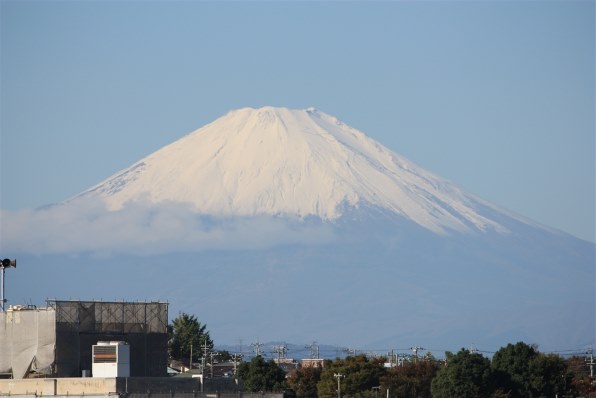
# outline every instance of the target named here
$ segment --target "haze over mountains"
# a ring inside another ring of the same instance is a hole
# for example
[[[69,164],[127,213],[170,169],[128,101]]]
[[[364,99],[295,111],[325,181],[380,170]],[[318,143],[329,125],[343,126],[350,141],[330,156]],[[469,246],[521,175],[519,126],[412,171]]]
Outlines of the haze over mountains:
[[[267,107],[259,109],[245,108],[231,112],[150,155],[86,191],[62,203],[34,211],[2,212],[8,233],[2,244],[4,250],[18,251],[29,266],[14,274],[13,301],[54,297],[153,299],[169,300],[173,316],[179,311],[194,313],[207,324],[215,341],[231,344],[240,338],[300,342],[316,340],[330,344],[393,347],[423,344],[438,349],[482,344],[497,348],[508,342],[522,340],[549,348],[575,347],[595,342],[594,245],[513,214],[465,192],[452,183],[416,165],[330,115],[313,109],[301,110]]]

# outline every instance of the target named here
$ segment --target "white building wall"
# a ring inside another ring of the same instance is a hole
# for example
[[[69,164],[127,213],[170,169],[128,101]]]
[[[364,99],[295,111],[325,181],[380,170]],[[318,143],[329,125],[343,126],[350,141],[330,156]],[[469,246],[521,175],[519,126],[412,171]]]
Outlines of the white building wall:
[[[55,361],[56,332],[55,325],[56,314],[54,308],[40,308],[42,309],[14,306],[4,312],[0,312],[0,373],[12,373],[13,378],[20,379],[26,375],[29,369],[35,372],[47,372]]]

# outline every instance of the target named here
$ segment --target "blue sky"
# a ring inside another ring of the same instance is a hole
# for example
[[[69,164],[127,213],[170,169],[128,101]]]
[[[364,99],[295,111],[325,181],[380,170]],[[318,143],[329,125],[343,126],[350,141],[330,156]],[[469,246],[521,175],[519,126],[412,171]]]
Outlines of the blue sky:
[[[235,108],[270,105],[303,108],[312,106],[335,116],[424,167],[460,185],[466,190],[516,213],[595,242],[595,2],[586,1],[343,2],[279,2],[1,1],[0,205],[2,209],[33,208],[69,198],[163,146]]]

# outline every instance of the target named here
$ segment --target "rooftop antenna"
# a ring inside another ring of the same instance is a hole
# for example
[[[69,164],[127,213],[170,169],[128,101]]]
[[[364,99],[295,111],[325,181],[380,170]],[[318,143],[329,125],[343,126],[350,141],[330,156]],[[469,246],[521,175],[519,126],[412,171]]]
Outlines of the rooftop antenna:
[[[1,302],[0,303],[1,311],[4,312],[5,310],[5,305],[6,301],[5,296],[5,269],[8,268],[16,268],[16,259],[11,260],[7,258],[3,259],[0,265],[1,273],[0,272],[1,278],[1,285],[0,298]]]

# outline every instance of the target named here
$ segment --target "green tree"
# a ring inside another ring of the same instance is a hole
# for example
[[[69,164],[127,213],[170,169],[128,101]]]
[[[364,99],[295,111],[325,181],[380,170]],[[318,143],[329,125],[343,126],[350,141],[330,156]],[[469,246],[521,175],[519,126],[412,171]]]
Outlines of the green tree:
[[[596,384],[592,384],[589,367],[586,362],[586,358],[579,356],[575,356],[567,359],[567,366],[572,378],[571,382],[572,386],[572,394],[575,396],[591,397],[596,398]]]
[[[168,325],[168,335],[169,333],[168,349],[170,357],[178,360],[190,358],[191,348],[192,345],[192,360],[196,361],[201,357],[205,343],[210,351],[213,347],[213,342],[210,337],[205,325],[201,324],[194,315],[190,315],[182,312],[178,317],[174,319],[171,325]]]
[[[472,353],[466,349],[462,349],[456,354],[446,353],[447,363],[443,368],[439,370],[436,376],[431,383],[431,393],[433,398],[481,398],[490,397],[493,392],[493,376],[490,361],[478,353]]]
[[[243,380],[244,386],[244,390],[248,392],[283,392],[287,387],[285,380],[285,373],[274,361],[265,361],[261,356],[257,356],[249,362],[244,362],[239,365],[238,370],[238,377]]]
[[[430,358],[427,360],[421,360],[415,363],[409,362],[401,366],[394,367],[387,371],[386,375],[381,378],[381,390],[385,392],[388,388],[391,395],[403,398],[418,398],[431,397],[431,383],[438,370],[438,366],[434,360]]]
[[[317,398],[317,383],[321,380],[322,368],[318,367],[301,367],[288,377],[287,381],[289,386],[295,393],[298,398]]]
[[[532,388],[530,378],[530,362],[539,355],[536,348],[527,344],[522,342],[514,344],[510,344],[498,350],[493,357],[492,362],[492,368],[497,371],[499,386],[510,391],[512,398],[524,398],[532,396]]]
[[[529,367],[531,394],[532,397],[552,397],[558,395],[564,395],[572,390],[572,376],[568,371],[565,361],[557,355],[551,354],[547,355],[543,354],[539,354],[529,362]]]
[[[323,398],[332,398],[337,396],[337,380],[333,374],[341,374],[345,376],[340,380],[341,386],[342,397],[346,398],[357,397],[372,397],[376,395],[372,392],[373,387],[380,387],[380,378],[384,375],[385,371],[382,360],[370,360],[362,355],[353,357],[349,357],[344,360],[337,359],[332,362],[326,362],[325,368],[321,375],[321,380],[317,386],[318,397]]]

